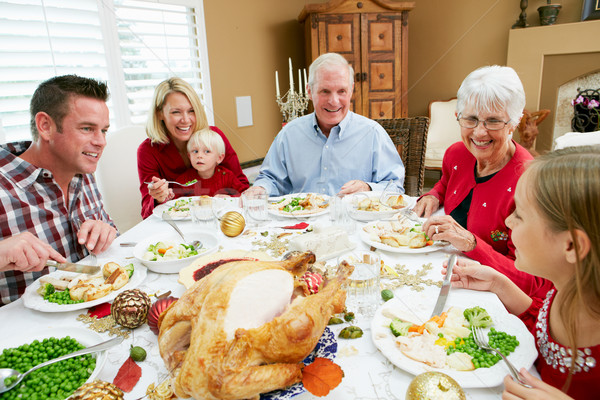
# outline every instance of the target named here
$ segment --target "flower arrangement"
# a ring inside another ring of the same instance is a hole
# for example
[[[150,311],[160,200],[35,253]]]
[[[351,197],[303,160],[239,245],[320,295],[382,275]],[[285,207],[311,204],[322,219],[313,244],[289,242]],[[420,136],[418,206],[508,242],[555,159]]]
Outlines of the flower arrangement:
[[[570,101],[574,108],[574,116],[572,120],[572,127],[574,131],[583,132],[588,132],[600,130],[600,95],[599,90],[586,89],[579,92],[576,98]]]

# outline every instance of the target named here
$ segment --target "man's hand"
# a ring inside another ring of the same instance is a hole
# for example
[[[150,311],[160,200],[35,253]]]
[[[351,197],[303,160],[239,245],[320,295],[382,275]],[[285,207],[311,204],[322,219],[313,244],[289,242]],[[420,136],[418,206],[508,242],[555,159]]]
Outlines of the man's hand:
[[[246,190],[242,193],[249,195],[262,194],[266,193],[266,189],[264,187],[260,186],[251,186]]]
[[[153,198],[159,203],[163,203],[174,198],[173,190],[169,188],[168,184],[165,179],[161,179],[157,177],[152,177],[152,183],[148,185],[148,191],[152,198]]]
[[[0,241],[0,271],[17,270],[25,272],[34,271],[39,271],[43,269],[48,259],[53,259],[59,262],[66,262],[65,258],[48,244],[42,241],[30,232],[24,232]]]
[[[116,229],[107,223],[99,220],[85,220],[77,234],[79,244],[86,246],[91,253],[99,254],[105,251],[112,243],[116,237],[117,233]]]
[[[533,388],[527,388],[514,381],[510,375],[507,375],[504,379],[505,389],[502,398],[507,399],[551,400],[567,400],[572,398],[558,389],[546,383],[530,374],[524,367],[520,371],[525,379]]]
[[[430,195],[426,195],[419,199],[413,210],[419,217],[428,218],[436,211],[439,209],[439,200],[434,196]]]
[[[362,192],[371,191],[370,186],[366,182],[359,180],[352,180],[345,183],[341,188],[337,195],[340,196],[346,195],[358,192]]]

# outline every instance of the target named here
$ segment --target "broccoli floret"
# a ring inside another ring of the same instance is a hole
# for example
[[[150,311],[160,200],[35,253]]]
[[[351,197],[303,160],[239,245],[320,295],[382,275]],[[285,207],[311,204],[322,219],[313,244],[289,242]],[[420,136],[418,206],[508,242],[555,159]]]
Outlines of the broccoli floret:
[[[43,297],[45,297],[55,292],[55,289],[53,285],[49,283],[46,283],[46,284],[42,286],[38,289],[38,293]]]
[[[390,324],[390,328],[395,337],[402,336],[407,336],[409,328],[413,325],[412,323],[403,321],[401,319],[395,318]]]
[[[492,326],[493,322],[487,311],[479,306],[476,306],[471,308],[465,309],[463,314],[465,318],[469,323],[471,327],[475,327],[486,328]]]

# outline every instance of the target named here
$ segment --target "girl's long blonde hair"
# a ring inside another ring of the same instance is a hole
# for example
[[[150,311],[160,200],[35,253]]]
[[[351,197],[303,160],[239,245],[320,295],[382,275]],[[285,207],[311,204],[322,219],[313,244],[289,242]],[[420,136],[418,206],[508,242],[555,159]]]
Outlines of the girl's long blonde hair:
[[[160,116],[168,95],[175,92],[179,92],[185,95],[190,102],[194,111],[196,119],[196,125],[192,127],[192,131],[198,131],[209,127],[205,111],[197,94],[191,85],[183,79],[176,77],[172,77],[160,83],[155,89],[149,117],[146,126],[146,132],[152,143],[158,143],[165,144],[169,143],[169,138],[167,130]]]
[[[542,214],[550,224],[550,228],[556,232],[569,231],[574,238],[576,229],[585,232],[591,241],[591,249],[584,258],[579,257],[581,252],[575,240],[574,250],[577,256],[575,272],[562,291],[563,302],[559,305],[559,314],[567,330],[568,344],[573,353],[569,375],[562,390],[566,392],[571,382],[577,360],[577,341],[578,321],[576,316],[581,315],[579,311],[583,309],[591,318],[600,319],[600,152],[600,146],[580,146],[551,152],[532,161],[526,171],[531,192]]]

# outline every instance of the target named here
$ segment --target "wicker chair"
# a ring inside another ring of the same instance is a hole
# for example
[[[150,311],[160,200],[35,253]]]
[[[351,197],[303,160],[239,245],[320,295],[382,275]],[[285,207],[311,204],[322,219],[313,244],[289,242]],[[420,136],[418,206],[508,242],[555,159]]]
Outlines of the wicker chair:
[[[405,179],[404,186],[406,194],[410,196],[421,196],[424,184],[425,162],[425,155],[429,122],[429,118],[421,116],[417,117],[392,119],[383,119],[375,120],[386,130],[396,147],[405,167]]]

